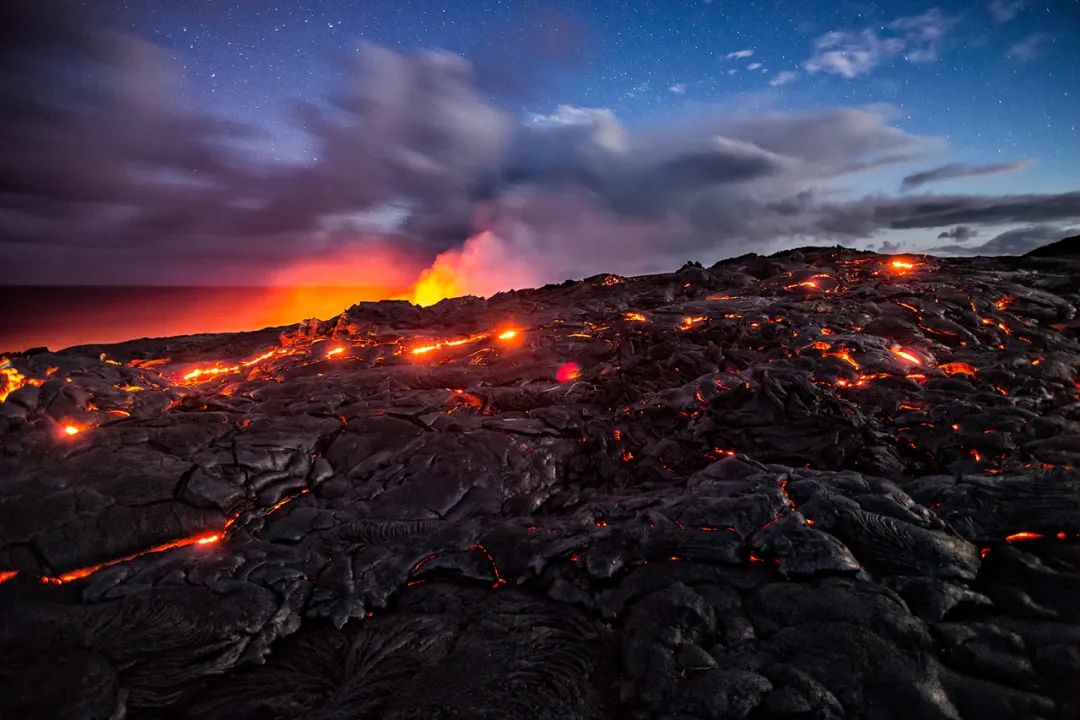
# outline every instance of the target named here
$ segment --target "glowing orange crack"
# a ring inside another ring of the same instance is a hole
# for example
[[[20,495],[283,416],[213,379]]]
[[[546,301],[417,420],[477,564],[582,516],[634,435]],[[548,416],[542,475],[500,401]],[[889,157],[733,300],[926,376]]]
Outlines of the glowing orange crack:
[[[709,319],[707,316],[687,316],[682,319],[680,326],[681,329],[686,330],[690,329],[699,324]]]
[[[211,532],[167,542],[120,558],[115,558],[98,564],[72,570],[57,576],[43,576],[39,579],[45,584],[59,585],[87,577],[101,570],[148,555],[191,545],[207,545],[219,542],[223,535],[223,531],[218,532]]]
[[[1005,541],[1008,543],[1012,543],[1020,541],[1026,541],[1035,540],[1043,538],[1042,534],[1033,532],[1024,531],[1012,534],[1005,537]]]
[[[484,333],[462,338],[436,342],[431,344],[415,347],[409,350],[410,354],[417,355],[425,354],[446,347],[454,347],[481,341],[489,337],[488,333]],[[508,330],[501,333],[497,336],[498,339],[507,340],[515,338],[520,332],[516,330]]]
[[[229,366],[217,365],[205,368],[197,368],[183,375],[182,380],[186,382],[201,382],[222,374],[236,372],[277,356],[292,354],[294,350],[285,348],[273,348],[256,357]]]

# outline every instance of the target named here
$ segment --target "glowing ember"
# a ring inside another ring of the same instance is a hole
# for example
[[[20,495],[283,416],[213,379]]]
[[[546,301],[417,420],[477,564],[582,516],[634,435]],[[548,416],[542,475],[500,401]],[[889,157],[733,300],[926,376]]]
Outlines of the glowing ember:
[[[953,363],[946,363],[939,366],[942,371],[950,375],[962,374],[975,375],[977,371],[975,367],[967,363],[961,362],[955,362]]]
[[[816,289],[818,286],[818,282],[815,280],[807,280],[805,281],[785,286],[785,289],[790,290],[801,288]]]
[[[63,433],[69,436],[73,436],[82,432],[83,428],[77,425],[73,424],[65,424],[63,427]]]
[[[581,367],[576,363],[571,361],[563,364],[558,369],[556,373],[556,378],[558,382],[568,382],[576,380],[580,377]]]
[[[623,315],[624,319],[628,321],[641,322],[647,322],[647,318],[643,314],[636,312],[628,312]]]
[[[1043,535],[1039,533],[1023,531],[1006,536],[1005,541],[1009,543],[1034,540],[1043,538]]]
[[[326,356],[331,357],[343,354],[345,352],[346,348],[340,346],[334,348],[327,352]]]
[[[709,319],[707,316],[688,316],[683,318],[680,327],[684,330],[689,329]]]
[[[87,577],[103,569],[136,559],[140,557],[190,545],[206,545],[218,542],[223,535],[218,532],[212,532],[168,542],[125,556],[113,559],[94,565],[69,571],[58,576],[41,576],[41,583],[58,585]]]
[[[899,347],[893,347],[890,351],[898,358],[908,363],[918,365],[922,365],[922,360],[916,355]]]
[[[520,331],[514,329],[510,329],[502,332],[497,335],[497,339],[502,340],[508,340],[513,339],[517,337]]]
[[[7,571],[0,571],[0,583],[3,583],[7,581],[12,579],[18,575],[18,570],[9,570]]]

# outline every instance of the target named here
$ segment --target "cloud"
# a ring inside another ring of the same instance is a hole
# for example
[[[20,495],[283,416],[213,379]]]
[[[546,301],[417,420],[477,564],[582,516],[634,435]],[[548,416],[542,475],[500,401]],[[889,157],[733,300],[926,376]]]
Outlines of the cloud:
[[[687,83],[676,83],[668,87],[670,92],[674,94],[681,95],[685,94],[687,90]]]
[[[1080,191],[1057,194],[987,196],[971,195],[932,195],[901,197],[872,196],[846,203],[833,203],[809,209],[807,215],[817,217],[816,221],[806,218],[808,223],[813,222],[818,232],[829,232],[848,237],[867,237],[882,229],[926,229],[958,225],[1003,225],[1021,223],[1040,223],[1080,218]]]
[[[1018,62],[1024,63],[1032,60],[1037,57],[1043,44],[1049,39],[1048,35],[1041,33],[1035,33],[1027,36],[1009,47],[1006,52],[1006,56]]]
[[[1014,19],[1023,5],[1022,0],[992,0],[987,7],[995,23],[1005,23]]]
[[[782,86],[793,82],[798,79],[799,73],[795,71],[782,71],[778,73],[771,79],[769,84],[774,87]]]
[[[754,62],[756,63],[751,63],[747,65],[746,70],[751,71],[756,70],[762,67],[762,63],[758,63]]]
[[[745,49],[729,53],[726,56],[727,59],[743,59],[751,57],[755,52],[751,49]]]
[[[877,28],[868,27],[858,31],[832,31],[817,38],[814,43],[814,54],[803,63],[804,69],[811,74],[821,72],[838,75],[850,79],[869,73],[880,65],[900,57],[909,62],[930,62],[938,59],[942,42],[948,31],[956,24],[957,19],[944,16],[936,7],[920,15],[900,18]]]
[[[458,55],[442,52],[406,53],[365,45],[340,68],[342,83],[324,103],[294,103],[293,114],[310,134],[316,160],[303,165],[276,165],[240,150],[238,140],[257,141],[255,130],[201,115],[179,102],[182,76],[167,52],[147,42],[61,18],[32,32],[25,18],[1,45],[13,81],[0,88],[0,254],[0,281],[256,283],[312,258],[334,258],[320,271],[346,273],[361,285],[365,258],[376,248],[393,248],[407,268],[421,267],[437,257],[469,274],[474,292],[581,277],[600,271],[647,272],[678,266],[689,257],[706,259],[797,244],[866,241],[884,230],[1068,222],[1080,217],[1080,195],[853,197],[841,189],[857,185],[857,174],[909,161],[939,148],[938,141],[895,128],[885,107],[831,108],[808,112],[757,112],[738,115],[712,114],[659,126],[626,127],[612,109],[564,105],[523,117],[512,115],[480,84],[486,74]],[[1,21],[24,11],[10,3],[0,8]]]
[[[999,255],[1021,255],[1042,246],[1077,233],[1077,228],[1064,228],[1053,225],[1033,225],[1005,231],[982,245],[976,246],[947,245],[932,248],[931,252],[947,254],[976,256]]]
[[[1015,162],[983,165],[971,165],[963,163],[953,163],[940,166],[927,170],[905,176],[902,181],[901,186],[902,190],[908,191],[929,183],[963,178],[996,175],[1020,171],[1030,167],[1032,162],[1025,160]]]
[[[978,231],[964,225],[960,225],[952,229],[941,232],[936,239],[952,239],[958,242],[964,242],[973,238],[979,235]]]

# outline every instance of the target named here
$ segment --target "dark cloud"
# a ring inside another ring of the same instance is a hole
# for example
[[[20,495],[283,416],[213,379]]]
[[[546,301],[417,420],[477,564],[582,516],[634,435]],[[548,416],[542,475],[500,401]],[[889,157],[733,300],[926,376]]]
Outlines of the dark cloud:
[[[932,248],[931,252],[949,254],[979,256],[1000,255],[1021,255],[1042,246],[1077,233],[1077,229],[1060,227],[1052,225],[1034,225],[1014,229],[1001,233],[982,245],[978,246],[956,245],[948,245]]]
[[[979,232],[967,226],[961,225],[949,230],[941,232],[937,237],[939,239],[952,239],[958,242],[964,242],[978,236]]]
[[[815,222],[820,231],[851,237],[867,237],[881,229],[927,229],[963,224],[998,225],[1018,223],[1035,223],[1080,218],[1080,191],[1054,195],[1024,195],[990,196],[967,195],[896,197],[872,197],[841,204],[821,205],[809,214],[818,216]]]
[[[929,183],[968,177],[973,177],[1003,174],[1023,170],[1030,166],[1030,161],[1017,161],[1017,162],[982,165],[972,165],[960,163],[947,164],[928,170],[912,174],[903,178],[901,186],[902,190],[911,190]]]
[[[253,129],[196,113],[182,103],[182,75],[166,53],[150,43],[62,16],[26,11],[18,2],[0,8],[4,37],[0,127],[0,246],[6,260],[0,281],[113,282],[253,281],[295,259],[334,255],[377,240],[429,258],[444,250],[458,251],[480,277],[486,261],[512,266],[519,286],[601,271],[649,271],[738,252],[776,249],[785,243],[850,242],[890,229],[1069,221],[1080,216],[1080,195],[872,197],[841,202],[836,188],[866,171],[925,156],[938,142],[892,127],[888,108],[840,108],[809,112],[704,117],[656,128],[628,129],[609,109],[562,106],[551,113],[518,119],[492,100],[490,74],[455,54],[432,51],[407,54],[364,45],[344,65],[345,82],[324,104],[296,103],[292,112],[311,136],[317,160],[305,165],[271,164],[244,151],[258,140]],[[903,31],[935,35],[927,17]],[[469,235],[491,229],[484,241],[462,246]]]

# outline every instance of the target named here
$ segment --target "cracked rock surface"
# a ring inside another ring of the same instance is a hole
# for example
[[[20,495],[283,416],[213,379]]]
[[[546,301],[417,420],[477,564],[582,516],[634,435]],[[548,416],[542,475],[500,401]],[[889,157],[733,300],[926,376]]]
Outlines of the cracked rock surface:
[[[332,320],[233,335],[205,335],[7,354],[0,365],[0,718],[589,718],[792,718],[1078,718],[1080,702],[1080,261],[1042,258],[936,259],[815,248],[636,278],[608,276],[419,308],[403,302],[361,303]]]

